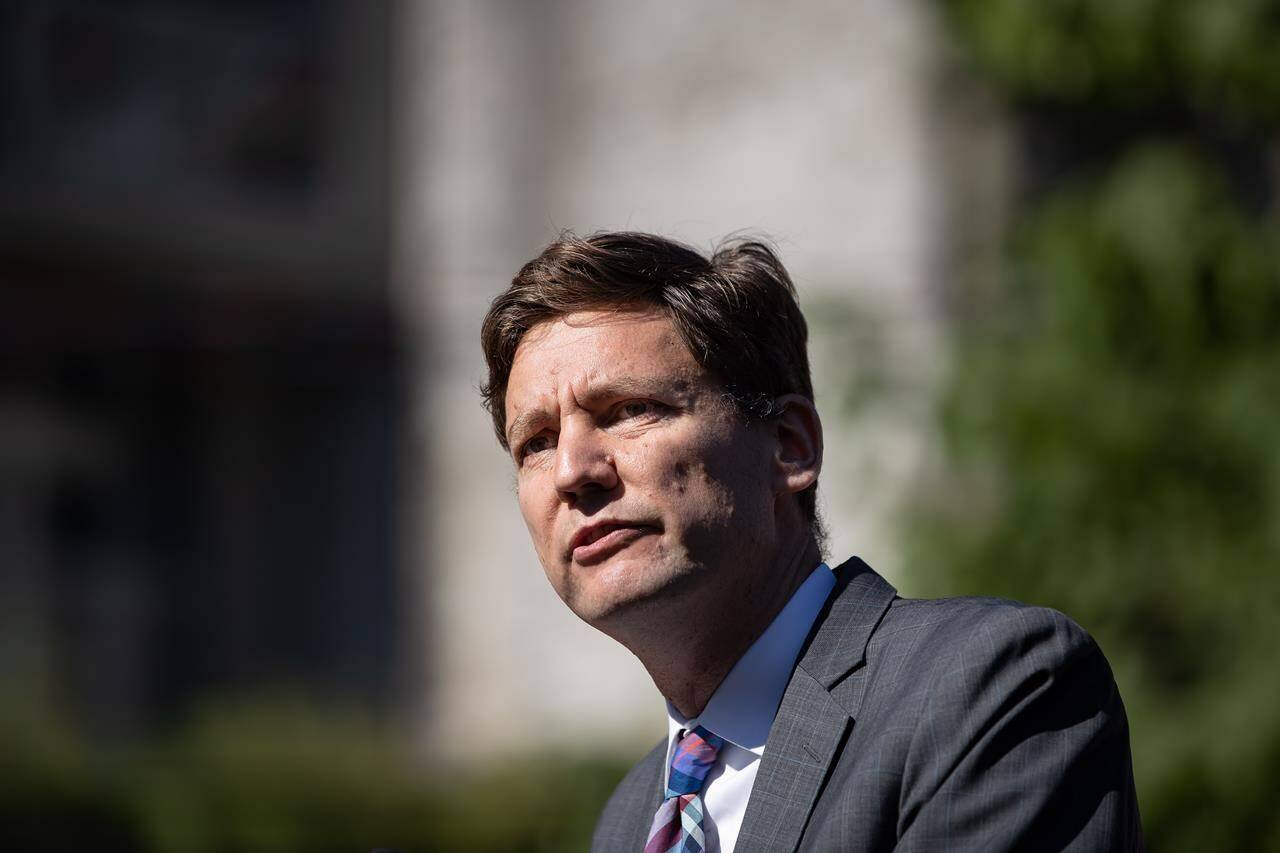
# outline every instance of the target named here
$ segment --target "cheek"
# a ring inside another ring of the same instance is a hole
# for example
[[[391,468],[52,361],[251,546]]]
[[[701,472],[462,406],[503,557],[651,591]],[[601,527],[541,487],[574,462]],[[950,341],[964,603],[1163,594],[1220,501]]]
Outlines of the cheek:
[[[745,519],[758,519],[762,510],[771,502],[771,493],[767,459],[740,443],[735,445],[720,445],[704,455],[697,464],[689,467],[686,478],[686,488],[708,505],[706,512],[722,520],[735,519],[753,526],[758,522]]]
[[[719,474],[710,459],[698,458],[677,460],[664,467],[661,485],[664,503],[684,528],[720,528],[735,515],[735,488]]]
[[[673,465],[669,479],[668,486],[672,491],[678,494],[684,494],[687,490],[690,476],[689,465],[684,462],[677,462]]]
[[[520,511],[536,550],[544,560],[551,542],[554,537],[555,509],[554,503],[547,501],[542,490],[535,485],[527,484],[518,487],[517,500]]]

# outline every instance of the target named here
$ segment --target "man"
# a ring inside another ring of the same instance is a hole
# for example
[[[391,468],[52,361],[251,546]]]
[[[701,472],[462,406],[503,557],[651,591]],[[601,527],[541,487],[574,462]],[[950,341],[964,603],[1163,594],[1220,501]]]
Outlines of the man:
[[[823,561],[815,495],[823,447],[806,354],[806,326],[787,273],[769,247],[751,241],[731,242],[710,257],[652,234],[610,233],[556,240],[524,268],[494,302],[482,328],[489,378],[483,391],[499,440],[516,465],[518,502],[547,577],[571,611],[636,654],[667,701],[670,734],[621,781],[597,824],[593,849],[603,851],[1132,850],[1141,846],[1124,711],[1108,666],[1082,629],[1056,612],[993,599],[908,601],[856,557],[831,570]]]

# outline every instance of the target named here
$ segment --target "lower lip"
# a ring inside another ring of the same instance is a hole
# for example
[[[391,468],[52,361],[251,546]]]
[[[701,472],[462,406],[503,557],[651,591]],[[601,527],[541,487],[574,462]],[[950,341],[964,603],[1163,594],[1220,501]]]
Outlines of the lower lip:
[[[632,527],[614,529],[604,536],[587,545],[578,546],[572,550],[572,559],[580,565],[591,565],[601,562],[641,538],[656,531],[651,528]]]

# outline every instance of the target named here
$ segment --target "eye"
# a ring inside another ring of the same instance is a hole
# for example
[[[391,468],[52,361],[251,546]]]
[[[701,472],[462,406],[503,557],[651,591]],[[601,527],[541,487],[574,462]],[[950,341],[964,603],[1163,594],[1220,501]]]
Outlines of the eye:
[[[650,417],[659,413],[663,407],[659,404],[650,400],[630,400],[619,405],[614,411],[614,421],[622,421]]]
[[[533,437],[520,446],[518,453],[519,460],[523,461],[531,455],[539,453],[549,449],[552,445],[552,438],[548,433],[543,433]]]
[[[621,406],[619,412],[620,416],[628,418],[639,417],[652,411],[652,405],[646,401],[629,401]]]

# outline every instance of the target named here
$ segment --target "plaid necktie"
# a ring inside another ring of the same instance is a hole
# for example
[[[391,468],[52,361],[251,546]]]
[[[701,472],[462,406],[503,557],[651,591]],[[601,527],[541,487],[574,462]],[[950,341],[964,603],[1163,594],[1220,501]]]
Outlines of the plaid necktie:
[[[685,733],[676,746],[668,776],[665,799],[655,815],[643,853],[702,853],[706,847],[703,826],[703,802],[700,794],[709,771],[716,761],[723,739],[699,726],[692,731]]]

